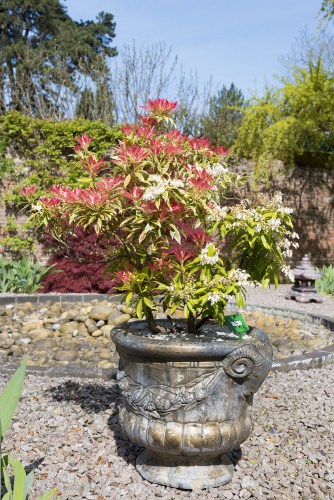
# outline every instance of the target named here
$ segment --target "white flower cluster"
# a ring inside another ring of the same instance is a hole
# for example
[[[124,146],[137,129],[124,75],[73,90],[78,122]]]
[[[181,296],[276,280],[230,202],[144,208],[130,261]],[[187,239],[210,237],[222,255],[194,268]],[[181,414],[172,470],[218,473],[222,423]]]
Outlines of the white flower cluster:
[[[210,219],[215,221],[219,221],[224,218],[225,218],[228,212],[228,207],[224,206],[225,207],[221,207],[218,205],[213,205],[215,206],[211,207],[211,212],[209,216]]]
[[[32,209],[35,211],[39,212],[43,210],[43,208],[41,204],[40,203],[36,203],[38,204],[32,205]]]
[[[245,271],[240,269],[234,269],[230,272],[229,277],[234,281],[236,281],[238,286],[245,286],[251,284],[251,282],[249,282],[250,275]]]
[[[282,240],[278,242],[278,245],[281,250],[282,248],[282,253],[283,257],[287,258],[291,258],[292,256],[292,251],[291,247],[295,248],[299,248],[299,243],[295,241],[291,241],[291,239],[299,239],[299,237],[297,233],[293,232],[288,234],[289,238],[282,239]]]
[[[208,243],[204,249],[203,248],[199,257],[202,265],[211,265],[209,266],[216,264],[219,260],[219,251],[215,246],[213,243]]]
[[[189,279],[185,284],[184,282],[181,286],[183,287],[172,285],[169,286],[169,291],[171,296],[175,301],[175,299],[180,300],[187,300],[192,299],[196,291],[196,284],[193,280]]]
[[[285,276],[286,275],[293,283],[294,279],[294,276],[292,271],[290,267],[291,266],[283,266],[282,265],[281,270]]]
[[[176,179],[173,179],[169,181],[166,183],[173,187],[182,187],[180,188],[184,187],[184,182],[180,180]]]
[[[268,226],[274,230],[274,231],[278,231],[278,229],[281,223],[280,219],[275,218],[271,218],[268,222]]]
[[[223,175],[228,172],[229,172],[227,168],[223,165],[219,163],[215,164],[213,164],[207,167],[206,170],[206,171],[214,177],[219,177]]]
[[[280,203],[279,204],[283,202],[283,197],[281,192],[279,192],[274,195],[273,199],[276,203]]]
[[[151,175],[149,180],[156,184],[154,184],[146,188],[143,196],[143,200],[148,201],[156,199],[164,193],[168,187],[184,187],[183,181],[176,179],[169,180],[165,179],[158,175]]]
[[[286,249],[288,250],[284,250],[282,253],[283,257],[287,258],[291,258],[292,256],[292,250],[290,249]]]
[[[221,294],[217,292],[209,292],[208,295],[208,301],[209,301],[211,305],[213,305],[218,302],[219,302],[221,298]]]

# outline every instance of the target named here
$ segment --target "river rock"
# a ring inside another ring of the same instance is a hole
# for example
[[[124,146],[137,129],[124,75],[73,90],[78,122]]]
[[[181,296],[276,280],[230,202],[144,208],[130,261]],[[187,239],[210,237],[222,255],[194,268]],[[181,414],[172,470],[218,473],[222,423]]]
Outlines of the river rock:
[[[30,312],[35,310],[36,306],[37,305],[30,302],[25,302],[19,305],[20,310],[27,312]]]
[[[94,320],[100,320],[107,321],[109,316],[113,312],[114,308],[112,306],[108,305],[98,305],[93,307],[91,311],[89,313],[89,317]]]
[[[94,338],[103,336],[103,331],[102,331],[99,329],[96,330],[91,333],[92,338],[93,336]]]
[[[29,331],[27,335],[29,337],[33,340],[40,339],[52,338],[54,336],[53,332],[44,328],[36,328],[36,329]]]
[[[92,351],[86,351],[84,354],[84,358],[86,361],[90,361],[94,359],[96,356],[96,354]]]
[[[118,309],[118,310],[126,314],[127,314],[131,315],[134,314],[134,308],[125,305],[125,304],[121,304],[117,307]]]
[[[117,326],[122,324],[126,322],[130,319],[130,315],[128,314],[122,314],[120,315],[114,319],[114,325]]]
[[[17,345],[27,345],[31,343],[32,341],[32,339],[28,337],[25,337],[18,339],[16,342]]]
[[[66,362],[75,361],[77,358],[77,354],[75,351],[63,350],[58,350],[55,354],[55,356],[54,356],[57,361],[68,361]]]
[[[60,304],[55,303],[51,305],[49,309],[51,313],[52,312],[55,315],[57,315],[61,313],[62,309]]]
[[[34,340],[33,345],[34,348],[35,346],[38,350],[45,349],[51,349],[57,346],[57,339],[55,338],[44,338],[46,339],[42,339]]]
[[[97,352],[100,358],[101,359],[110,360],[111,355],[111,351],[109,349],[105,348],[99,348]]]
[[[74,350],[78,349],[79,345],[78,346],[78,341],[71,338],[65,338],[67,339],[62,339],[60,342],[61,349],[68,350]]]
[[[105,360],[101,360],[98,364],[98,368],[109,369],[114,368],[114,365],[109,361]]]
[[[73,320],[79,322],[83,322],[83,323],[89,318],[87,314],[84,314],[80,312],[81,313],[76,314],[73,318]]]
[[[78,334],[83,337],[85,337],[89,335],[86,327],[84,323],[79,323],[78,328]]]
[[[119,311],[116,309],[110,313],[110,314],[108,318],[108,325],[115,325],[114,321],[115,321],[116,317],[117,318],[121,315]]]
[[[90,318],[86,320],[85,323],[84,323],[87,329],[88,333],[91,333],[97,329],[96,324],[96,322],[92,319]]]
[[[112,329],[113,329],[113,325],[105,325],[103,326],[102,326],[100,330],[102,331],[104,337],[108,339],[110,338],[110,334]]]
[[[72,319],[76,316],[77,312],[76,310],[71,310],[73,309],[66,311],[61,314],[61,319],[74,320]]]
[[[10,338],[3,338],[5,339],[0,339],[0,348],[5,349],[6,349],[14,345],[15,344],[15,340]]]
[[[17,345],[12,345],[14,346],[11,346],[12,355],[18,357],[20,357],[22,354],[22,350],[21,346]]]
[[[67,323],[65,323],[61,325],[60,329],[60,333],[63,335],[72,335],[72,334],[74,330],[78,330],[78,327],[79,323],[75,321],[70,321]]]
[[[39,320],[35,319],[36,320],[29,320],[23,323],[23,326],[21,330],[22,334],[27,333],[32,330],[38,329],[43,327],[43,320]]]

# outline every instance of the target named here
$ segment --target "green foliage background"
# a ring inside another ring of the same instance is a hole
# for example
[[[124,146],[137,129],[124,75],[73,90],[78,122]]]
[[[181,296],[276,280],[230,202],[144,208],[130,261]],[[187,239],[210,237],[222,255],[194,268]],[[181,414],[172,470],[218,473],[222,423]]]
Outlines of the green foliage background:
[[[96,139],[92,144],[91,150],[99,156],[109,153],[122,135],[119,127],[110,127],[99,121],[91,121],[83,119],[70,120],[61,122],[32,118],[16,112],[7,112],[0,116],[0,182],[6,183],[6,191],[3,198],[8,210],[17,216],[26,198],[19,193],[22,186],[33,185],[39,188],[39,196],[51,185],[62,184],[65,178],[73,188],[78,184],[78,180],[86,174],[73,155],[72,147],[76,144],[76,137],[86,134]],[[14,255],[21,255],[33,252],[35,248],[34,244],[35,238],[29,223],[17,223],[14,217],[9,217],[6,224],[0,229],[0,244],[7,251]],[[19,165],[14,163],[13,158],[18,158],[23,162]]]
[[[19,183],[14,189],[13,193],[6,197],[6,202],[14,205],[20,203],[24,198],[18,194],[18,189],[24,185],[36,185],[42,190],[54,184],[61,184],[64,177],[68,178],[71,185],[75,185],[80,177],[84,176],[84,172],[73,156],[72,148],[76,143],[76,137],[87,134],[95,139],[91,150],[101,156],[111,150],[122,135],[119,127],[110,127],[99,121],[93,121],[82,119],[78,119],[59,122],[31,118],[17,112],[8,112],[0,116],[0,136],[2,140],[2,149],[0,149],[0,175]],[[7,167],[8,160],[5,156],[6,151],[13,157],[18,157],[23,161],[20,168],[11,169]]]
[[[287,167],[296,164],[311,166],[334,167],[334,79],[331,74],[326,73],[320,61],[317,65],[310,65],[308,69],[298,68],[294,72],[292,81],[282,80],[283,86],[277,89],[267,89],[263,98],[254,98],[251,104],[244,112],[244,119],[239,131],[234,150],[240,156],[245,157],[255,162],[255,169],[258,177],[269,175],[271,165],[280,159]]]

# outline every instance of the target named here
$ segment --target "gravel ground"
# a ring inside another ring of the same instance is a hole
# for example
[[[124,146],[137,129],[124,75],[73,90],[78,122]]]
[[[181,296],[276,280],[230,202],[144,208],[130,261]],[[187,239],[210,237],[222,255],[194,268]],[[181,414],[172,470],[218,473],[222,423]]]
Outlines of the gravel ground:
[[[35,468],[36,481],[31,498],[35,499],[56,485],[58,498],[88,500],[149,499],[153,498],[226,499],[334,500],[334,399],[333,394],[334,366],[328,366],[321,369],[270,374],[254,399],[254,429],[252,435],[242,446],[242,456],[237,465],[232,482],[224,486],[206,491],[186,492],[148,483],[136,472],[135,461],[140,449],[122,436],[117,417],[119,398],[116,382],[89,382],[76,379],[46,379],[28,376],[25,382],[25,388],[11,427],[4,442],[4,452],[10,451],[16,458],[20,458],[28,470]],[[307,311],[333,317],[334,299],[325,298],[322,304],[299,304],[283,299],[290,286],[281,286],[276,290],[249,290],[249,302]],[[1,380],[0,387],[4,386],[6,380]]]
[[[299,303],[293,300],[284,299],[289,290],[291,290],[291,285],[280,285],[276,288],[272,286],[264,289],[260,287],[252,288],[247,288],[247,304],[257,304],[265,306],[288,309],[307,312],[314,314],[318,314],[334,318],[334,298],[325,295],[321,295],[323,302],[321,303]]]
[[[334,498],[334,408],[333,403],[334,365],[317,370],[271,374],[255,397],[254,414],[254,429],[251,436],[242,446],[242,457],[238,462],[232,482],[222,487],[204,491],[187,492],[150,484],[141,478],[135,469],[135,459],[140,449],[123,437],[118,424],[117,409],[119,398],[115,382],[103,383],[93,383],[64,379],[42,379],[31,376],[27,377],[24,392],[12,426],[6,437],[4,449],[21,458],[25,466],[36,467],[36,481],[32,499],[57,485],[59,499],[129,499],[173,498],[208,499],[220,498],[235,499],[330,500]]]

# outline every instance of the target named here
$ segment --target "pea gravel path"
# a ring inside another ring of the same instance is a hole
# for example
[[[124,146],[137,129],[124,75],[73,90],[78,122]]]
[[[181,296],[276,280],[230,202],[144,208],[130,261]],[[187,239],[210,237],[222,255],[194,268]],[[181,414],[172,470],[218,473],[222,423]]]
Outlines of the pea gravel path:
[[[332,500],[334,496],[334,365],[316,370],[271,374],[255,397],[254,414],[255,427],[252,435],[242,446],[242,455],[231,484],[208,491],[187,492],[150,484],[139,476],[134,465],[139,449],[122,436],[118,423],[117,408],[119,397],[115,382],[102,383],[77,380],[27,377],[24,392],[12,426],[6,437],[5,448],[21,459],[26,467],[36,467],[36,486],[31,498],[35,500],[41,494],[53,486],[58,487],[58,499],[92,499],[102,500],[167,498],[210,499],[222,498],[233,499]]]
[[[14,456],[21,459],[28,470],[35,468],[36,483],[30,499],[35,500],[43,493],[54,486],[58,488],[57,494],[59,499],[103,500],[164,498],[168,499],[223,499],[330,500],[334,499],[334,365],[317,370],[278,372],[270,375],[254,398],[254,429],[252,435],[242,446],[242,456],[237,465],[232,482],[225,486],[207,491],[187,492],[150,484],[141,478],[135,470],[135,459],[140,449],[123,437],[118,424],[117,407],[120,399],[115,381],[106,383],[76,379],[53,379],[28,376],[25,382],[25,388],[11,428],[6,437],[3,451],[11,451]],[[258,289],[249,291],[249,302],[307,311],[333,317],[334,301],[326,297],[323,304],[299,304],[283,299],[289,286],[281,286],[276,290],[266,291]],[[0,380],[0,389],[4,386],[6,380]]]

